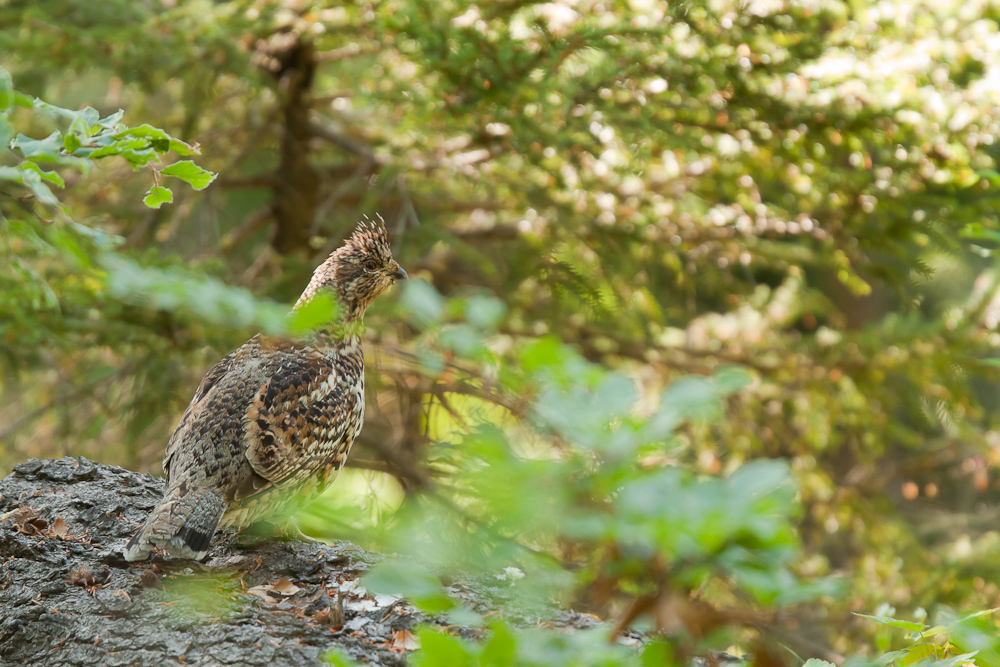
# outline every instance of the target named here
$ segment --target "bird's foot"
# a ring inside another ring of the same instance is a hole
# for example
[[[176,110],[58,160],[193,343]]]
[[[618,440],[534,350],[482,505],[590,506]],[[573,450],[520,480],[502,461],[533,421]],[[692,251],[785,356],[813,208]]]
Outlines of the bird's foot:
[[[284,525],[276,531],[275,536],[280,540],[284,541],[299,540],[307,543],[316,544],[326,544],[320,540],[309,536],[303,533],[294,519],[289,519]]]
[[[240,549],[252,549],[271,540],[270,528],[274,527],[270,524],[262,525],[258,524],[250,527],[240,527],[231,537],[231,544]]]
[[[275,540],[284,542],[296,540],[314,544],[325,544],[325,543],[302,533],[297,524],[294,520],[290,519],[282,525],[265,521],[259,522],[243,530],[238,531],[232,538],[232,543],[239,548],[252,548],[266,542]]]

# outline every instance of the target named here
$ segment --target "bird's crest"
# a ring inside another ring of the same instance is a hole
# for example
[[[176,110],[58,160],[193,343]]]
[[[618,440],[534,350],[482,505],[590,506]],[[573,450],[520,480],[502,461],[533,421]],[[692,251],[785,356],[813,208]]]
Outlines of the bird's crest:
[[[345,321],[360,320],[369,304],[380,294],[394,284],[399,266],[393,259],[384,222],[381,216],[376,215],[376,221],[365,216],[341,247],[334,251],[325,262],[316,268],[312,279],[294,308],[297,308],[308,301],[322,288],[327,287],[333,289],[341,306]]]
[[[345,242],[341,249],[344,255],[354,254],[379,257],[384,260],[391,258],[391,253],[388,235],[383,218],[376,213],[376,221],[364,216],[353,233]]]

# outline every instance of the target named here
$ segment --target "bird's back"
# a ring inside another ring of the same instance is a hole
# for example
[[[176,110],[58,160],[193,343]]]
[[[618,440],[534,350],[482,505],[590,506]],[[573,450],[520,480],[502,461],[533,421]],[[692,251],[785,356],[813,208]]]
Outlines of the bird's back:
[[[202,382],[169,441],[162,464],[167,478],[164,499],[125,552],[129,560],[143,559],[153,546],[162,546],[175,555],[196,558],[204,554],[218,526],[246,526],[261,520],[283,518],[313,499],[336,477],[364,420],[364,365],[360,339],[353,337],[340,341],[320,335],[308,343],[257,336],[216,364]]]
[[[191,558],[204,557],[218,525],[245,526],[262,519],[281,518],[312,499],[336,476],[361,428],[364,414],[364,365],[359,333],[366,307],[398,280],[408,276],[392,257],[384,224],[366,220],[314,273],[294,308],[298,308],[322,292],[333,295],[339,307],[336,320],[304,342],[257,336],[217,363],[205,376],[167,445],[162,465],[167,478],[164,497],[123,551],[127,561],[142,560],[157,546],[174,555]]]

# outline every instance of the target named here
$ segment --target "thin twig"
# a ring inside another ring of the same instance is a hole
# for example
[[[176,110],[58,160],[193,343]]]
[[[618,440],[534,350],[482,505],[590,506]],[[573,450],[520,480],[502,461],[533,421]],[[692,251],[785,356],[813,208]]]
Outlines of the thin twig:
[[[114,372],[99,379],[77,387],[71,391],[59,394],[57,397],[17,419],[0,433],[0,441],[9,437],[29,423],[40,417],[48,411],[76,398],[81,395],[91,391],[101,384],[118,378],[130,372],[135,367],[135,361],[126,364]]]
[[[343,134],[331,125],[321,123],[314,120],[309,122],[308,127],[309,132],[314,136],[328,141],[347,151],[355,154],[359,156],[377,161],[376,157],[370,148],[362,143],[354,139]]]
[[[273,211],[269,205],[252,213],[241,223],[235,228],[226,234],[220,241],[219,245],[223,254],[228,254],[236,247],[258,230],[272,217]]]

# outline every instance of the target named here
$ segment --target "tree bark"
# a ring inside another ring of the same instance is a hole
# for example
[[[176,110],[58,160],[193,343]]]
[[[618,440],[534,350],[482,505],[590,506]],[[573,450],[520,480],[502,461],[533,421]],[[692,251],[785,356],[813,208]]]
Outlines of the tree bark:
[[[278,74],[280,85],[285,96],[279,166],[275,174],[274,195],[272,209],[276,224],[272,245],[282,255],[296,253],[310,254],[310,232],[316,215],[319,198],[319,177],[311,163],[309,142],[313,135],[310,125],[311,91],[317,65],[314,44],[295,33],[287,34],[281,43],[285,50],[279,56],[282,68]]]

